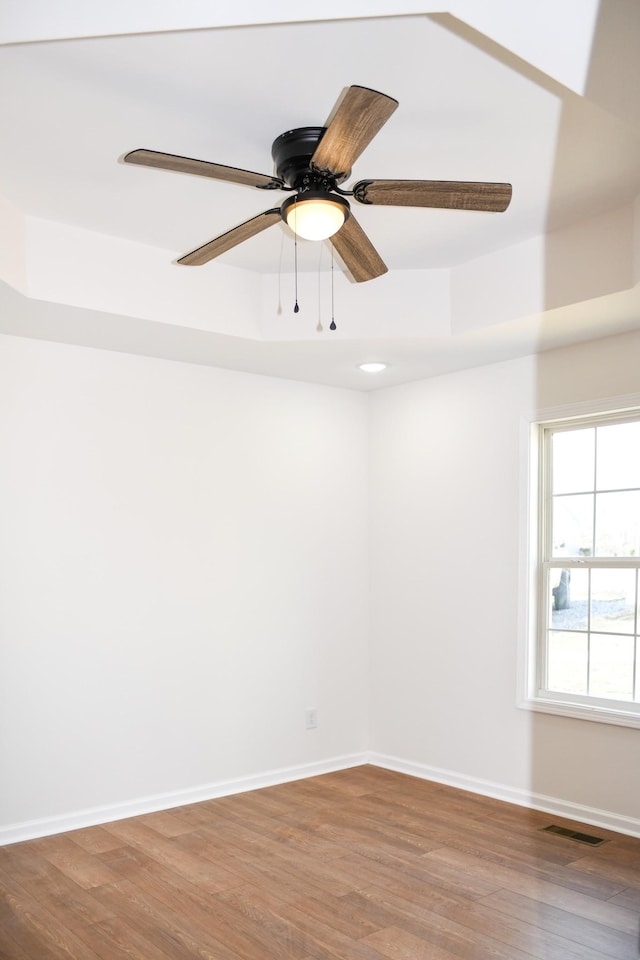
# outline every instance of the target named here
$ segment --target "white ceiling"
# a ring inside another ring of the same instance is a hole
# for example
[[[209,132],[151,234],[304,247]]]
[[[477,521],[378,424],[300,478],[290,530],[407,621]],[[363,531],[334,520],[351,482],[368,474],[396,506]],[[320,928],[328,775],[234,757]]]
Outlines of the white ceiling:
[[[0,244],[0,278],[32,302],[22,306],[5,290],[11,309],[2,311],[2,330],[364,389],[377,387],[640,326],[637,291],[640,176],[640,127],[636,97],[620,95],[638,80],[639,7],[633,0],[557,0],[510,12],[502,0],[451,3],[448,14],[429,13],[430,4],[406,4],[398,17],[398,3],[367,4],[378,16],[361,16],[362,3],[343,3],[332,20],[259,24],[259,4],[245,2],[216,16],[194,0],[176,11],[163,4],[132,21],[131,8],[119,3],[96,24],[75,0],[54,5],[60,17],[39,3],[10,1],[0,22],[1,124],[0,189],[8,211]],[[334,277],[336,333],[330,331],[330,247],[299,243],[300,288],[306,298],[302,321],[293,315],[293,240],[283,224],[267,230],[202,268],[178,267],[175,258],[278,202],[286,196],[117,162],[126,151],[141,147],[272,173],[271,142],[286,129],[324,123],[342,88],[356,82],[396,97],[400,106],[358,161],[351,177],[507,181],[513,183],[513,201],[506,214],[351,206],[390,270],[387,276],[359,286]],[[377,379],[359,374],[354,364],[375,357],[393,365]],[[293,18],[284,1],[271,14],[274,21]],[[65,318],[51,303],[71,305]]]

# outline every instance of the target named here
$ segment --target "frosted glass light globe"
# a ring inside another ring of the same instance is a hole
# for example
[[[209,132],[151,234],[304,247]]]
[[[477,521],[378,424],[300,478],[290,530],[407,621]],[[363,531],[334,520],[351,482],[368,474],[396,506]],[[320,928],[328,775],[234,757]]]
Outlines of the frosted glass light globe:
[[[339,202],[323,198],[300,199],[291,205],[286,212],[287,225],[301,238],[315,241],[326,239],[335,234],[343,225],[345,221],[345,206]]]

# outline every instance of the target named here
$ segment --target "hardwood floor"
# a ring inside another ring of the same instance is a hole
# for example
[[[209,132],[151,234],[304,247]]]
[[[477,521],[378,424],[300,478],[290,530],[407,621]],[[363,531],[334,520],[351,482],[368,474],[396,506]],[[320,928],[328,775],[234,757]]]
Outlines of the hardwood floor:
[[[639,954],[640,840],[561,821],[550,816],[381,769],[367,766],[0,848],[0,957],[4,960],[187,960],[276,960],[489,960],[637,960]],[[605,837],[607,842],[595,848],[540,830],[552,822]]]

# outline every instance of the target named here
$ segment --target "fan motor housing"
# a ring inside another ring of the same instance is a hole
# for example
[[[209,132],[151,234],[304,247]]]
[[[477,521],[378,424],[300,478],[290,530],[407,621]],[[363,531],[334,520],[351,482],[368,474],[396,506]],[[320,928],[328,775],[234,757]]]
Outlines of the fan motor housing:
[[[308,126],[287,131],[279,136],[273,143],[271,151],[275,166],[276,175],[290,188],[301,188],[306,178],[316,179],[318,172],[312,170],[311,160],[320,141],[326,131],[326,127],[316,127]],[[337,183],[343,182],[349,176],[351,170],[338,177],[331,175],[332,182]]]

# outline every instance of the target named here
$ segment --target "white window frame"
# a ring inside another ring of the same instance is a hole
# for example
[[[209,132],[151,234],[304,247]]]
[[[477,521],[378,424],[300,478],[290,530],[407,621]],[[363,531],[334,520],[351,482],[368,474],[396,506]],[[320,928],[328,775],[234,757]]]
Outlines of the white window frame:
[[[544,596],[540,586],[543,564],[540,554],[543,538],[548,531],[542,530],[543,516],[540,500],[542,491],[548,489],[549,477],[545,485],[541,476],[540,437],[544,428],[561,422],[627,419],[640,416],[640,393],[625,396],[538,410],[522,422],[521,447],[521,506],[518,647],[518,706],[524,709],[587,720],[640,728],[640,704],[551,692],[543,689],[539,680],[544,674],[546,616]],[[586,557],[583,563],[577,560],[568,562],[568,566],[603,566],[602,561]],[[616,561],[616,565],[638,566],[636,561]]]

